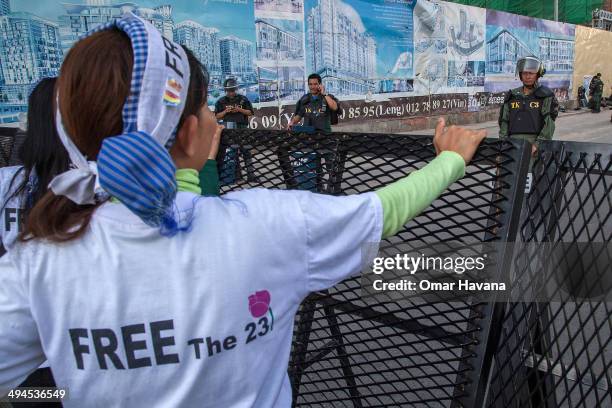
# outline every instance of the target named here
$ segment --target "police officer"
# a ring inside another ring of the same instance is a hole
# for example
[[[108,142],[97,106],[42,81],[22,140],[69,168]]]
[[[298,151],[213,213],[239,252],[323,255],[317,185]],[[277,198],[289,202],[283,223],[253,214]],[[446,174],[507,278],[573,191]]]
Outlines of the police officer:
[[[592,98],[592,109],[591,113],[599,113],[600,111],[604,85],[601,79],[601,73],[597,73],[597,74],[591,81],[589,88],[589,93]]]
[[[320,75],[312,73],[308,78],[309,93],[302,96],[296,105],[295,113],[288,125],[288,131],[304,117],[304,126],[308,126],[312,127],[316,130],[327,132],[331,132],[331,125],[338,120],[335,118],[338,113],[339,107],[339,102],[333,95],[327,94]]]
[[[508,92],[501,110],[498,122],[500,126],[500,138],[512,137],[524,139],[532,143],[532,154],[535,155],[539,141],[552,139],[555,128],[555,120],[558,115],[559,106],[552,90],[538,83],[538,79],[544,75],[545,70],[541,61],[533,56],[528,56],[517,60],[516,73],[524,85]]]

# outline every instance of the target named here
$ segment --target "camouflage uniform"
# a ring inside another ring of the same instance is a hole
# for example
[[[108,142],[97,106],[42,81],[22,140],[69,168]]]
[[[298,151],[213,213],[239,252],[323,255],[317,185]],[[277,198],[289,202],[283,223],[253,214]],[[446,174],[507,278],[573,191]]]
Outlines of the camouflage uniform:
[[[592,96],[592,111],[596,113],[600,112],[601,100],[603,93],[604,84],[598,76],[595,76],[591,81],[589,88]]]
[[[500,128],[499,138],[503,138],[510,137],[524,139],[537,146],[540,141],[552,139],[555,129],[555,121],[558,115],[559,105],[553,91],[546,87],[536,83],[536,85],[532,93],[528,95],[523,95],[523,86],[510,90],[507,94],[500,112],[498,121]]]

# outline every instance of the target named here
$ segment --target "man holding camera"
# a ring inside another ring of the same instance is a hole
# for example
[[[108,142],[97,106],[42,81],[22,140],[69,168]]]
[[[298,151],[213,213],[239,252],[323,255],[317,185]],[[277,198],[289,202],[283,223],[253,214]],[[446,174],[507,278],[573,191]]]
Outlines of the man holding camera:
[[[249,100],[244,96],[236,92],[239,86],[235,78],[227,78],[224,83],[224,87],[226,94],[217,101],[215,105],[215,115],[218,120],[222,120],[226,124],[226,128],[248,128],[248,118],[254,114],[253,108]],[[227,126],[228,123],[236,124]]]
[[[237,92],[239,86],[236,78],[227,78],[224,83],[224,88],[226,95],[220,98],[215,105],[215,114],[217,119],[222,121],[227,129],[241,129],[248,128],[249,122],[249,117],[253,115],[254,111],[251,102],[244,96]],[[253,182],[257,181],[252,160],[251,146],[244,145],[242,146],[233,146],[225,153],[236,156],[232,159],[228,160],[235,160],[235,176],[232,175],[233,171],[225,168],[221,171],[220,178],[222,184],[230,184],[234,176],[239,179],[242,175],[242,171],[238,153],[243,157],[247,175],[247,180]]]

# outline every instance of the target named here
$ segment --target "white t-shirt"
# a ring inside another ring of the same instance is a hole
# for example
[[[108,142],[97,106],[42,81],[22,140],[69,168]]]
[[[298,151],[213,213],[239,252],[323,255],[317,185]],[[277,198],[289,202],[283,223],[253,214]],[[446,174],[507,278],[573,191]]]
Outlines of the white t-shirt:
[[[25,202],[22,194],[16,196],[13,194],[19,187],[24,179],[25,173],[22,166],[9,166],[0,168],[0,243],[6,250],[12,247],[21,231],[23,221]],[[39,368],[49,367],[48,362],[46,360]],[[0,257],[4,254],[0,249]]]
[[[38,241],[18,244],[0,260],[0,394],[6,393],[48,356],[58,386],[70,389],[64,407],[290,407],[291,389],[287,373],[294,317],[303,298],[310,292],[325,289],[362,270],[362,245],[380,242],[382,230],[382,207],[374,192],[340,198],[303,192],[256,189],[226,194],[224,198],[200,197],[190,193],[178,193],[176,204],[183,217],[196,200],[192,230],[169,238],[161,236],[158,229],[146,226],[123,205],[108,203],[96,210],[88,231],[82,239],[55,245]]]
[[[24,205],[22,195],[8,199],[18,188],[23,181],[24,173],[21,166],[0,167],[0,242],[5,248],[9,248],[16,240],[21,229],[22,216]],[[19,171],[16,178],[14,175]]]

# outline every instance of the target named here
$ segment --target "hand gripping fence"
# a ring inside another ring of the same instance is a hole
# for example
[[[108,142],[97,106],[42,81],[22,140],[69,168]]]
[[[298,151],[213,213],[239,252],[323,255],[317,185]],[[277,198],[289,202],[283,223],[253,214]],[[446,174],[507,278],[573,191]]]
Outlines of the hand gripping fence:
[[[607,273],[596,274],[591,283],[577,290],[578,275],[560,283],[558,302],[491,301],[470,297],[429,296],[425,300],[367,295],[361,288],[360,277],[348,279],[328,291],[313,293],[304,301],[296,318],[289,372],[296,407],[611,407],[612,370],[610,305],[597,296],[610,284],[609,261]],[[413,243],[451,243],[515,242],[556,244],[562,242],[610,242],[612,238],[612,145],[542,142],[534,164],[530,164],[530,146],[523,141],[486,139],[462,178],[400,232],[382,242],[380,251],[387,257],[402,252]],[[217,159],[222,193],[252,187],[308,190],[325,194],[344,195],[376,190],[420,168],[435,157],[431,136],[346,133],[308,134],[243,129],[225,130]],[[550,279],[526,264],[511,279],[512,290],[525,290],[525,286]],[[503,249],[497,254],[500,265],[509,259],[511,251]],[[533,176],[529,194],[524,193],[529,171]],[[499,276],[504,273],[501,267],[491,272]]]

